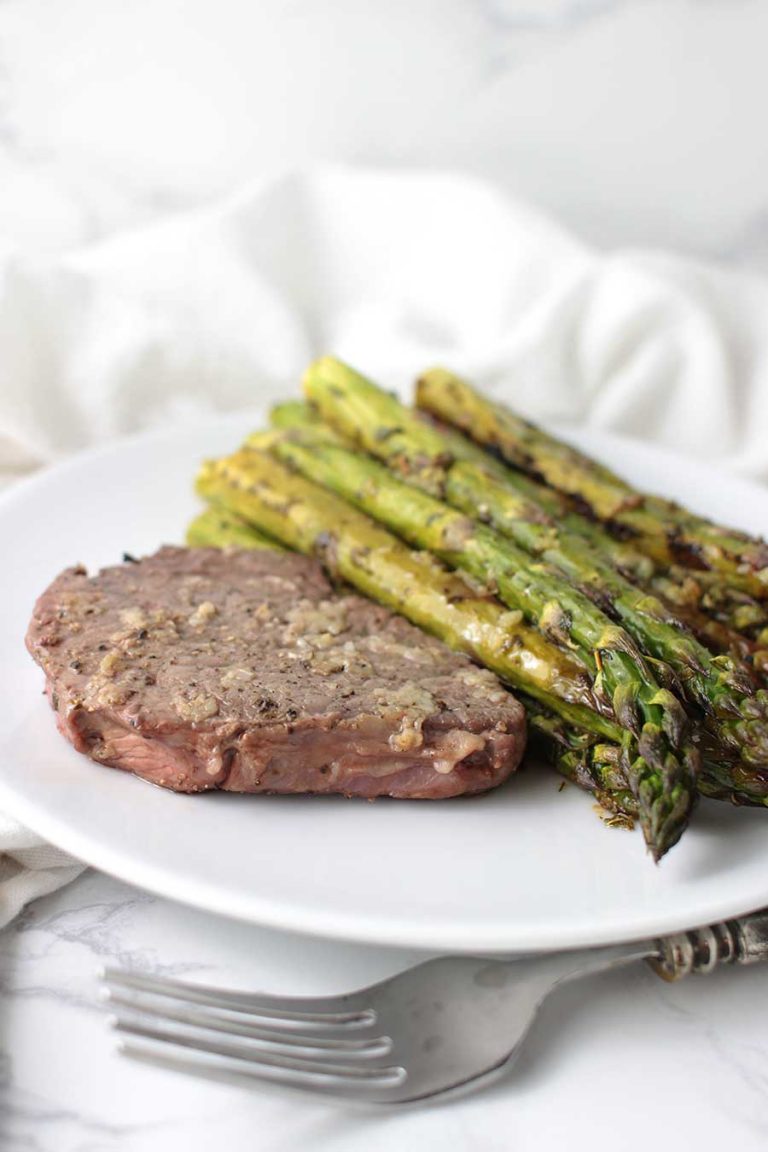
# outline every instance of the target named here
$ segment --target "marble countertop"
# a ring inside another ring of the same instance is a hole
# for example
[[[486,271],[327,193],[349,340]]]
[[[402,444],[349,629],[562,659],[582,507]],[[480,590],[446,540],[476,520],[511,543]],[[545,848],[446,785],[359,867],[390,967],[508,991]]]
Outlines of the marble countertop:
[[[768,140],[761,124],[768,97],[768,6],[753,0],[400,0],[381,6],[345,0],[136,0],[128,6],[113,0],[0,0],[0,246],[43,254],[125,230],[207,200],[253,175],[323,161],[464,169],[493,177],[600,245],[667,247],[768,272]],[[216,920],[88,871],[71,886],[38,902],[0,935],[0,1146],[4,1152],[202,1152],[218,1145],[236,1152],[434,1150],[548,1152],[563,1148],[640,1152],[672,1133],[705,1152],[732,1142],[745,1152],[765,1147],[768,1134],[767,969],[729,970],[669,987],[641,967],[564,989],[547,1005],[513,1075],[484,1094],[443,1107],[388,1114],[353,1113],[263,1088],[247,1092],[133,1066],[115,1053],[96,994],[98,967],[111,960],[231,984],[302,993],[341,990],[393,972],[416,959],[412,954],[312,941]]]
[[[97,974],[101,965],[113,962],[227,985],[306,994],[344,990],[386,976],[415,961],[416,954],[315,941],[214,919],[89,872],[65,889],[34,904],[0,936],[0,1048],[5,1084],[0,1101],[0,1145],[4,1152],[208,1152],[213,1147],[264,1152],[360,1152],[472,1150],[494,1152],[582,1148],[623,1152],[662,1146],[670,1133],[701,1150],[735,1146],[743,1152],[759,1152],[768,1137],[768,1047],[765,1032],[768,967],[728,970],[667,986],[642,965],[566,987],[548,1001],[509,1078],[477,1095],[437,1107],[387,1112],[353,1111],[266,1087],[240,1089],[139,1066],[116,1054],[97,995]]]

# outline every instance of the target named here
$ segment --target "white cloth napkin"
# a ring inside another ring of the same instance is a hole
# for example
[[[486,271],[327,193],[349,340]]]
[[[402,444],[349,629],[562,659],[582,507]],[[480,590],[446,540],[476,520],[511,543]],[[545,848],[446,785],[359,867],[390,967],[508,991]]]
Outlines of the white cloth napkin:
[[[0,927],[12,920],[30,901],[47,894],[68,883],[83,871],[83,866],[60,850],[48,844],[7,815],[0,812]]]
[[[765,478],[768,468],[768,283],[654,252],[594,252],[541,215],[480,181],[460,176],[331,169],[261,181],[206,209],[45,261],[0,251],[0,474],[13,475],[106,439],[153,425],[167,425],[295,394],[302,369],[315,354],[333,352],[404,392],[418,371],[437,361],[457,368],[532,417],[579,421],[640,437]],[[0,923],[8,920],[24,902],[71,879],[78,867],[6,819],[0,819]]]

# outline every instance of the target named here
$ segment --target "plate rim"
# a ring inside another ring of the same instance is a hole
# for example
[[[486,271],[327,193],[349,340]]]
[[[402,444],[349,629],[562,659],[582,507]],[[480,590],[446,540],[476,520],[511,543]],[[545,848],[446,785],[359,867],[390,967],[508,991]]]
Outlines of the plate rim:
[[[443,929],[438,943],[428,930],[422,931],[412,921],[348,913],[318,911],[307,904],[273,902],[261,896],[235,896],[198,879],[188,880],[157,865],[147,865],[141,857],[128,858],[123,851],[101,843],[93,854],[88,839],[22,800],[17,806],[17,817],[25,826],[85,864],[150,893],[208,913],[246,923],[305,936],[380,947],[411,948],[428,952],[482,953],[502,955],[571,950],[654,938],[744,915],[768,903],[768,883],[743,902],[725,897],[719,901],[689,902],[690,912],[649,913],[646,929],[640,929],[635,921],[574,930],[553,922],[549,929],[505,934],[497,929],[490,936],[475,928],[470,935]],[[4,803],[8,790],[0,778],[0,803]],[[648,856],[647,867],[654,867]]]

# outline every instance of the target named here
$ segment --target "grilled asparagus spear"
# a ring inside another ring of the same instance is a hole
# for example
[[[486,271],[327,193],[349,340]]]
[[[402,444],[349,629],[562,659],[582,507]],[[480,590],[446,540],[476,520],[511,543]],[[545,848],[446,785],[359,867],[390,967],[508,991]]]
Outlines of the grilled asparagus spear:
[[[274,405],[270,411],[270,423],[272,427],[280,429],[307,427],[314,427],[318,425],[319,420],[316,414],[307,403],[301,400],[291,400]],[[329,428],[329,435],[334,435]]]
[[[641,551],[634,541],[617,539],[608,532],[605,525],[567,508],[568,501],[563,501],[566,506],[550,513],[566,527],[584,537],[623,575],[662,598],[671,605],[694,608],[729,629],[748,638],[756,635],[768,622],[768,602],[755,599],[741,588],[733,587],[722,572],[687,568],[679,564],[665,564]],[[543,504],[542,495],[551,491],[540,485],[534,483],[535,491],[528,490],[529,497]],[[508,469],[505,483],[519,491],[520,474]]]
[[[617,745],[604,742],[598,737],[574,728],[536,702],[522,696],[522,702],[525,707],[533,744],[538,744],[545,757],[560,774],[583,789],[592,793],[604,809],[635,820],[639,814],[637,800],[628,786],[622,763],[621,749]]]
[[[322,361],[309,369],[304,382],[309,397],[335,428],[359,441],[369,452],[393,464],[412,483],[441,494],[451,506],[487,522],[535,557],[537,561],[568,578],[558,600],[576,627],[583,616],[583,597],[574,585],[619,620],[646,652],[673,669],[686,696],[705,710],[711,730],[725,747],[739,753],[750,767],[768,766],[768,692],[756,689],[748,671],[728,655],[713,656],[662,604],[623,577],[582,537],[555,523],[542,507],[470,460],[456,460],[437,428],[427,428],[397,400],[338,362]],[[328,445],[321,450],[337,458],[337,469],[346,467],[350,478],[355,465],[339,461],[340,448]],[[491,561],[486,559],[487,572],[497,575]],[[581,640],[594,643],[594,633]],[[350,421],[350,410],[354,411],[354,427]]]
[[[747,669],[729,655],[712,655],[661,602],[630,583],[578,537],[554,525],[545,526],[530,520],[525,504],[504,487],[489,485],[481,469],[463,464],[447,471],[446,496],[452,504],[470,514],[483,506],[489,522],[553,564],[618,617],[645,651],[668,664],[676,673],[685,696],[707,713],[707,725],[723,746],[739,754],[749,766],[768,767],[768,691],[757,689]]]
[[[223,508],[211,506],[203,510],[188,526],[186,536],[186,543],[192,547],[227,547],[253,549],[280,549],[280,545],[270,540],[246,521]]]
[[[693,611],[700,636],[707,645],[711,639],[717,651],[726,651],[741,659],[748,650],[753,636],[768,625],[768,604],[757,601],[741,590],[732,588],[719,572],[695,571],[677,565],[665,566],[654,560],[631,543],[612,536],[600,522],[574,511],[570,501],[560,493],[511,468],[449,425],[441,423],[435,427],[442,439],[443,450],[450,452],[453,459],[475,463],[522,498],[535,504],[561,526],[586,539],[616,571],[660,598],[677,613],[677,608]],[[278,429],[324,427],[329,436],[338,436],[309,405],[298,401],[289,401],[272,409],[271,424]],[[409,411],[407,428],[423,433],[425,413],[417,423]],[[426,445],[434,447],[434,438],[429,438]],[[746,650],[742,640],[748,640]]]
[[[502,406],[480,395],[464,380],[442,369],[433,369],[422,376],[417,385],[417,405],[464,430],[477,442],[494,449],[509,463],[544,480],[547,484],[576,498],[600,519],[625,530],[652,556],[670,564],[680,561],[695,567],[705,566],[724,573],[732,584],[759,598],[768,598],[768,546],[764,541],[712,523],[667,500],[639,492],[608,469]]]
[[[638,815],[638,804],[628,785],[622,763],[621,750],[616,746],[564,723],[560,718],[523,697],[532,734],[542,737],[544,754],[555,769],[569,781],[592,793],[604,809],[635,819]],[[739,791],[741,769],[739,764],[725,761],[704,745],[702,766],[698,779],[699,792],[708,798],[731,803],[735,805],[764,806],[767,801],[758,799],[753,792]]]

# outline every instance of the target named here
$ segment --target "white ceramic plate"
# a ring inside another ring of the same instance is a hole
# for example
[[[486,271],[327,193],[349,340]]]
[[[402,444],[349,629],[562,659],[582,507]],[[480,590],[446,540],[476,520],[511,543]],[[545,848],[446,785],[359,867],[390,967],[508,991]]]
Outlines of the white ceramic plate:
[[[62,568],[80,560],[93,568],[179,540],[195,506],[190,480],[200,458],[233,448],[260,420],[257,414],[215,421],[200,429],[137,438],[88,454],[14,488],[0,502],[0,538],[3,542],[3,589],[0,601],[0,806],[79,859],[143,887],[205,909],[267,925],[362,941],[446,950],[513,951],[597,944],[671,931],[768,904],[768,813],[703,802],[683,842],[656,868],[645,853],[639,833],[608,829],[594,815],[590,798],[536,765],[487,797],[438,803],[362,802],[333,798],[242,797],[225,794],[180,797],[76,755],[58,734],[42,694],[42,676],[25,651],[22,640],[35,597]],[[594,435],[573,437],[632,479],[669,493],[722,520],[756,531],[768,529],[768,501],[762,489],[627,440]]]

